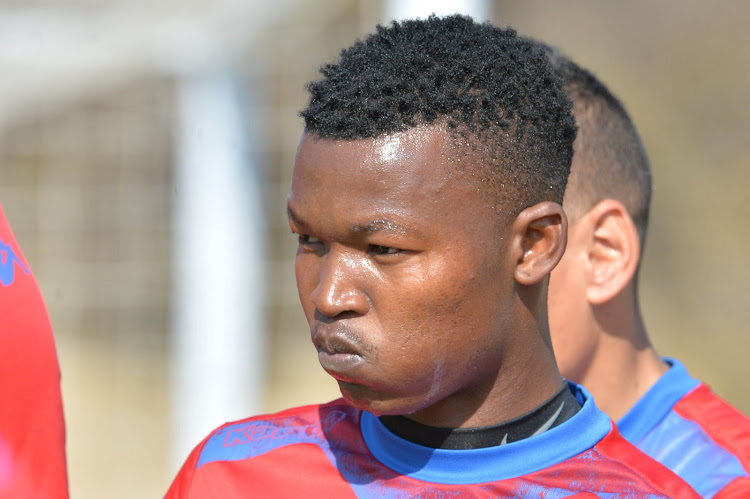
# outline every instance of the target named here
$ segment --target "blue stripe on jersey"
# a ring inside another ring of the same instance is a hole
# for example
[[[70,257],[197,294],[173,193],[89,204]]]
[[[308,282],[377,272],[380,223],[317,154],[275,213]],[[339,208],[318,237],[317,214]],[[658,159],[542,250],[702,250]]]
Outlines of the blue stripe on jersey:
[[[321,422],[322,434],[315,421],[312,428],[310,423],[300,421],[292,415],[275,420],[246,421],[224,427],[218,430],[207,440],[200,454],[196,469],[205,464],[216,461],[234,461],[258,456],[283,446],[301,443],[312,443],[318,445],[325,451],[329,451],[329,447],[323,435],[339,422],[347,417],[347,412],[332,409]]]
[[[687,482],[703,497],[710,498],[735,478],[747,476],[743,466],[735,456],[713,441],[697,423],[685,419],[672,410],[673,406],[701,383],[689,375],[685,367],[677,360],[664,358],[672,366],[617,424],[622,435],[642,451],[666,466]]]
[[[647,392],[617,423],[620,433],[632,443],[636,443],[648,433],[671,411],[673,406],[689,392],[697,387],[701,383],[689,375],[685,367],[675,359],[663,358],[671,367]]]
[[[748,476],[737,457],[716,444],[697,423],[683,418],[675,412],[670,412],[660,423],[635,444],[639,449],[668,467],[686,481],[703,497],[710,498],[735,478]]]
[[[571,383],[570,386],[583,408],[573,417],[560,425],[530,439],[526,439],[496,447],[468,450],[448,450],[427,448],[405,440],[392,433],[372,414],[364,412],[361,419],[361,430],[368,449],[378,460],[396,472],[423,481],[447,484],[476,484],[511,478],[531,473],[551,466],[588,450],[601,440],[611,429],[611,421],[606,415],[597,409],[590,395],[583,388]]]

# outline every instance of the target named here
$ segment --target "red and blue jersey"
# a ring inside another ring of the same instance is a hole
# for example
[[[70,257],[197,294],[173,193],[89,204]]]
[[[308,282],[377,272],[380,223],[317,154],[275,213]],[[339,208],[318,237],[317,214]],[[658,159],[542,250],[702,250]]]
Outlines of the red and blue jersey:
[[[681,363],[673,359],[664,359],[672,366],[618,423],[621,434],[645,453],[662,463],[680,476],[705,498],[723,499],[736,497],[750,498],[750,420],[699,381],[691,377]]]
[[[35,279],[0,208],[0,324],[0,454],[0,498],[68,498],[68,490],[65,453],[65,433],[60,388],[60,373],[52,331],[45,305]]]
[[[354,408],[342,400],[288,410],[274,415],[256,417],[225,425],[214,431],[192,452],[166,495],[166,499],[228,497],[387,498],[436,497],[528,497],[549,499],[566,497],[635,498],[698,497],[688,485],[664,467],[646,456],[621,437],[611,421],[579,386],[571,385],[582,407],[571,419],[541,434],[500,446],[467,450],[434,449],[418,445],[394,435],[371,413]]]

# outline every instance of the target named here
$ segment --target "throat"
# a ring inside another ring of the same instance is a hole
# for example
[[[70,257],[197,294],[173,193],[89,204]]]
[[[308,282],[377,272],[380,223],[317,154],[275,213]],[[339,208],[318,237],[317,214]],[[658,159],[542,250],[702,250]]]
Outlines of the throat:
[[[569,419],[579,411],[581,406],[569,389],[566,381],[560,390],[551,398],[533,410],[517,418],[497,425],[473,428],[441,428],[428,426],[414,421],[404,416],[381,416],[380,420],[391,432],[404,439],[425,447],[452,450],[462,450],[492,447],[518,441],[544,432],[561,424]]]

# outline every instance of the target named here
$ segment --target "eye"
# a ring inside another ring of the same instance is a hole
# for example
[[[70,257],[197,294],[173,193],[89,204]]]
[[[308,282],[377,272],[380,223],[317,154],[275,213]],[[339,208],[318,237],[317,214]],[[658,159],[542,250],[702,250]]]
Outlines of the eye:
[[[305,245],[309,245],[321,243],[320,239],[313,236],[311,236],[307,234],[300,234],[298,235],[299,243]]]
[[[380,255],[387,255],[399,253],[401,250],[397,248],[387,246],[379,245],[370,245],[370,251],[375,254]]]

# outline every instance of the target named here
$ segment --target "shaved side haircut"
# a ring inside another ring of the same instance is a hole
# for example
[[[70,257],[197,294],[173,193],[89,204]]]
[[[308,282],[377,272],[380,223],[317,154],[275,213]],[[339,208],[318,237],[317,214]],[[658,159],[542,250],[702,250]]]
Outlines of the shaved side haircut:
[[[636,226],[643,246],[647,229],[652,187],[652,177],[649,159],[640,137],[630,117],[622,104],[596,76],[572,61],[560,51],[540,43],[546,50],[554,70],[564,80],[565,90],[573,102],[573,111],[578,129],[577,137],[574,143],[574,158],[564,197],[564,205],[571,224],[603,199],[614,199],[620,201],[628,211]]]

